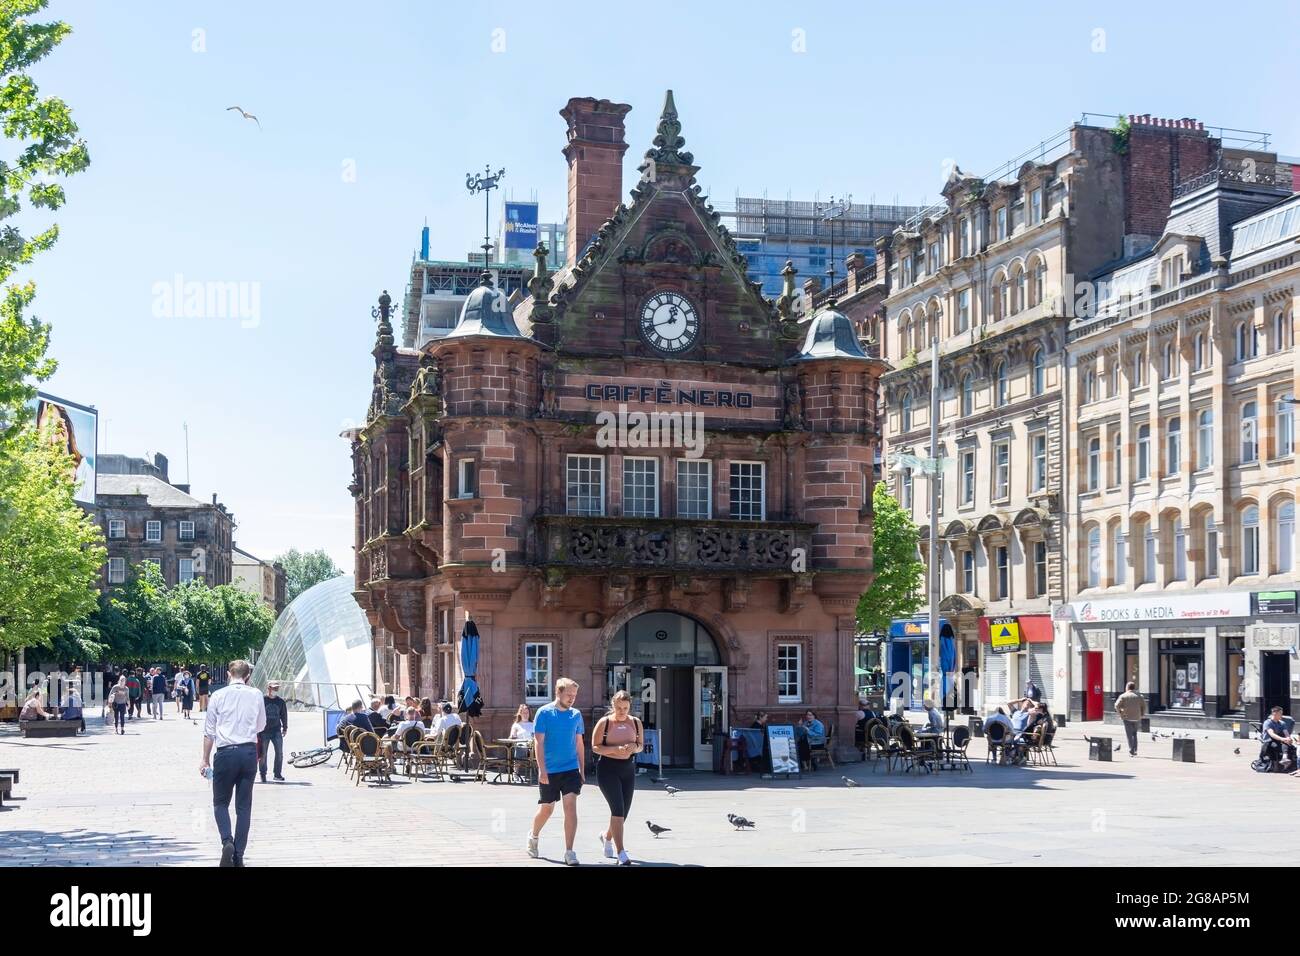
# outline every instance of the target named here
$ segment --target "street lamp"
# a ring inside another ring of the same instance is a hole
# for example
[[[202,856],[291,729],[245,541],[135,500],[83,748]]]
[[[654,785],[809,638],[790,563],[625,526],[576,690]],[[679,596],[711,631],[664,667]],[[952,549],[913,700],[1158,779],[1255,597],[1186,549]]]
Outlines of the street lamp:
[[[490,166],[485,164],[484,174],[466,174],[466,187],[472,195],[482,191],[485,198],[485,242],[483,246],[484,252],[484,270],[488,269],[490,262],[491,243],[490,236],[490,191],[495,188],[499,188],[499,182],[504,176],[504,168],[498,170],[495,175],[491,175]]]

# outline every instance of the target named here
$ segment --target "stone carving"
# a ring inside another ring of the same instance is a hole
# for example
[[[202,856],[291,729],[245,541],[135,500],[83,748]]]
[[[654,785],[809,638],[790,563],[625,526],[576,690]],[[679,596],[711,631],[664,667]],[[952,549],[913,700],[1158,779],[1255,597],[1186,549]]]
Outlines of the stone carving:
[[[759,569],[780,570],[790,568],[792,550],[797,546],[809,547],[806,534],[789,530],[723,528],[708,526],[671,529],[625,525],[570,526],[565,540],[555,530],[550,537],[552,561],[588,566],[720,569]]]
[[[387,552],[382,546],[370,552],[370,582],[386,579],[388,575]]]

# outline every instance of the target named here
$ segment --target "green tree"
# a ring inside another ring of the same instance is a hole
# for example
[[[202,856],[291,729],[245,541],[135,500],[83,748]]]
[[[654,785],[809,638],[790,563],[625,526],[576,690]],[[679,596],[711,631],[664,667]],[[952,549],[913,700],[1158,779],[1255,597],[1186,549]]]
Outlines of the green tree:
[[[194,651],[191,630],[186,620],[183,605],[174,589],[168,589],[157,563],[145,561],[134,566],[126,584],[112,592],[101,600],[99,610],[91,622],[109,646],[109,659],[121,662],[160,661],[189,659]]]
[[[197,580],[175,588],[186,621],[190,628],[191,659],[218,662],[248,657],[251,652],[263,646],[275,622],[275,615],[259,598],[231,585],[209,587]]]
[[[48,55],[71,31],[66,22],[32,23],[26,18],[47,6],[47,0],[0,0],[0,126],[5,136],[19,145],[16,156],[0,157],[0,284],[8,280],[19,266],[29,263],[37,253],[48,250],[58,238],[58,226],[53,223],[30,237],[13,222],[25,207],[55,211],[66,201],[63,187],[50,178],[75,174],[89,166],[89,154],[67,105],[56,97],[41,98],[27,70]],[[52,375],[56,363],[46,356],[50,328],[37,318],[24,315],[36,292],[31,283],[7,286],[0,296],[0,462],[12,457],[7,447],[29,418],[36,384]]]
[[[66,625],[88,614],[96,605],[99,575],[106,556],[101,530],[74,500],[75,470],[66,451],[29,427],[13,435],[6,444],[6,466],[0,469],[0,649],[14,651],[28,647],[50,647]]]
[[[916,525],[890,494],[884,482],[877,482],[873,494],[873,564],[875,575],[872,585],[860,598],[857,609],[857,621],[860,632],[869,633],[876,631],[887,632],[892,620],[913,616],[926,601],[922,593],[925,566],[918,556],[918,537]]]
[[[301,552],[296,549],[291,549],[275,559],[286,569],[286,601],[291,602],[300,594],[316,584],[344,574],[323,549],[309,552]]]

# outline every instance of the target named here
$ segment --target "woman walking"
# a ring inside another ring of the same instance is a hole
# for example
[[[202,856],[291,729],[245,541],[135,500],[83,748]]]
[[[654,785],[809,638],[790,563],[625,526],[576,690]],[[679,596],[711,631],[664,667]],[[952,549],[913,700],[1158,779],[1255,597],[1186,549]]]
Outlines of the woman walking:
[[[191,719],[194,697],[194,688],[192,678],[188,670],[183,670],[177,675],[176,690],[177,697],[183,717]]]
[[[126,714],[129,703],[129,689],[126,684],[127,679],[124,674],[113,687],[107,698],[107,702],[113,709],[116,733],[124,735]]]
[[[632,865],[624,845],[624,827],[635,789],[635,755],[643,750],[644,739],[641,721],[630,714],[631,696],[626,690],[619,690],[612,698],[610,712],[597,722],[592,734],[593,751],[597,756],[597,783],[608,804],[611,814],[608,829],[599,836],[607,858],[617,858],[620,865]]]

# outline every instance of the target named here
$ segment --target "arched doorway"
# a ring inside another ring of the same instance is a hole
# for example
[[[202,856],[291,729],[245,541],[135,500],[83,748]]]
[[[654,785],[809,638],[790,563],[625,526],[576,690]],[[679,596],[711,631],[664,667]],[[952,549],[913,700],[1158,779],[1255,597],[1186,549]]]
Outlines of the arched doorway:
[[[647,731],[655,730],[664,766],[691,766],[701,769],[712,769],[713,735],[727,732],[727,671],[711,631],[695,619],[672,611],[651,611],[630,619],[615,633],[608,646],[606,661],[609,694],[626,689],[632,695],[634,712],[642,719]]]

